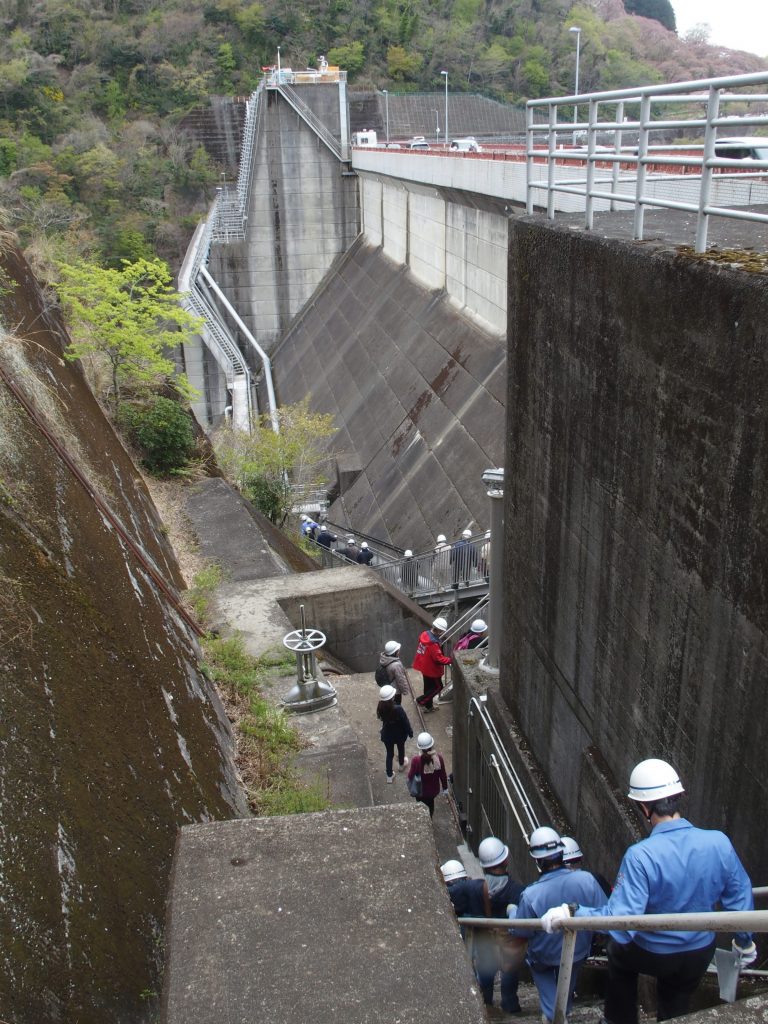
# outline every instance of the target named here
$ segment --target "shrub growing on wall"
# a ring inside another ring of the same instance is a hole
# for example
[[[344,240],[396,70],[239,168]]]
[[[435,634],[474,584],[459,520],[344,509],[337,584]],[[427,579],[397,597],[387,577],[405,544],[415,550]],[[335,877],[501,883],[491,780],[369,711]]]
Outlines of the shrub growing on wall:
[[[140,406],[132,406],[127,416],[130,432],[134,442],[141,451],[143,463],[150,472],[159,475],[169,474],[184,468],[195,451],[195,437],[189,413],[177,402],[160,396],[156,396]]]

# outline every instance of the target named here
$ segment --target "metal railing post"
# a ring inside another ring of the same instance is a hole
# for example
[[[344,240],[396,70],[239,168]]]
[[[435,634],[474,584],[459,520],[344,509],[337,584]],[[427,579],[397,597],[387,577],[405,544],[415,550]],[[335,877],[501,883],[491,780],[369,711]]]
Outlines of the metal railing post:
[[[488,643],[488,654],[483,664],[489,671],[498,672],[500,661],[500,639],[502,628],[504,562],[504,519],[503,510],[504,488],[504,469],[500,468],[483,473],[483,481],[488,488],[487,493],[490,500],[490,541]]]
[[[705,137],[704,146],[695,242],[695,252],[702,252],[706,249],[708,230],[708,214],[705,212],[709,205],[713,171],[710,162],[715,155],[715,145],[717,134],[717,129],[713,122],[719,115],[721,89],[710,88],[707,106],[707,123],[705,129]]]
[[[598,102],[591,98],[589,102],[587,152],[585,226],[587,230],[593,230],[594,212],[594,197],[595,161],[596,131],[598,108]]]
[[[550,104],[549,109],[548,163],[547,172],[547,217],[554,220],[555,212],[555,196],[553,187],[555,182],[556,174],[556,161],[555,161],[557,138],[557,130],[553,127],[557,122],[557,104]]]
[[[651,96],[644,94],[641,101],[639,139],[638,146],[636,192],[636,203],[634,212],[633,235],[634,239],[642,239],[644,228],[644,193],[647,173],[645,160],[648,154],[649,140],[649,126],[651,106]]]
[[[563,932],[563,938],[554,1010],[553,1024],[565,1024],[569,997],[571,991],[573,962],[577,936],[577,932],[572,930]]]

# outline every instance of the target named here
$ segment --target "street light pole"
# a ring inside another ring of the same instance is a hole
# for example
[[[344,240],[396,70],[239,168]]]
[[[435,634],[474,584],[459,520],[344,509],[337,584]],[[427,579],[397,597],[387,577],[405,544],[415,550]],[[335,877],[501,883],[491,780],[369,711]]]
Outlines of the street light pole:
[[[580,51],[580,35],[581,31],[580,27],[574,26],[569,28],[569,33],[574,34],[576,38],[575,82],[575,95],[579,94],[579,73]],[[578,123],[578,104],[574,102],[574,127]],[[576,146],[576,129],[574,128],[573,137],[573,145]]]
[[[385,97],[385,114],[386,130],[386,141],[389,145],[389,123],[388,100],[388,90],[384,89],[382,91]]]
[[[441,76],[444,76],[445,84],[445,103],[444,126],[445,147],[448,148],[449,142],[448,119],[448,70],[441,70]]]

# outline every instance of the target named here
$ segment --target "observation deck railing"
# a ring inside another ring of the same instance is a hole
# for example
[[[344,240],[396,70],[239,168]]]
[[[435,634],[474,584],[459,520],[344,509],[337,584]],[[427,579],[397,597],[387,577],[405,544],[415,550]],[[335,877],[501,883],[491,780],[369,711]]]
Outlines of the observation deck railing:
[[[533,100],[527,103],[526,192],[528,213],[537,205],[546,205],[547,217],[554,218],[557,193],[586,197],[585,228],[592,229],[596,201],[608,201],[612,210],[624,205],[634,208],[633,237],[643,239],[645,210],[650,206],[696,214],[695,251],[705,251],[711,216],[768,224],[768,213],[744,207],[768,204],[768,159],[731,159],[726,156],[728,136],[747,128],[768,127],[768,93],[744,90],[768,86],[768,71],[753,74]],[[670,132],[704,137],[701,145],[673,148],[652,144],[665,141]],[[563,106],[574,107],[573,122],[565,121],[558,112]],[[598,175],[598,164],[610,169],[609,175]],[[628,139],[638,142],[632,150],[622,143]],[[534,121],[543,109],[546,113],[545,121]],[[699,178],[694,180],[682,171],[693,171]],[[584,173],[575,174],[578,165],[586,165]],[[564,138],[573,146],[569,149],[561,145]],[[737,104],[736,114],[725,111]],[[575,148],[582,139],[587,148]],[[543,191],[545,202],[536,200]],[[759,136],[749,140],[759,144]]]

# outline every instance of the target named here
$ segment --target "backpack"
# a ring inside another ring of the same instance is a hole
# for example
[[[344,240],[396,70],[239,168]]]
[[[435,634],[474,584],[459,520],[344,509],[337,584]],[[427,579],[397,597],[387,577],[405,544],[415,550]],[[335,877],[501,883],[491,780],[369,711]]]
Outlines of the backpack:
[[[387,670],[387,666],[380,662],[375,669],[375,681],[380,688],[386,685],[391,685],[389,674]]]
[[[475,634],[470,631],[470,632],[461,637],[456,643],[453,648],[454,651],[469,649],[469,644],[471,640],[476,639],[474,638],[480,634]]]

